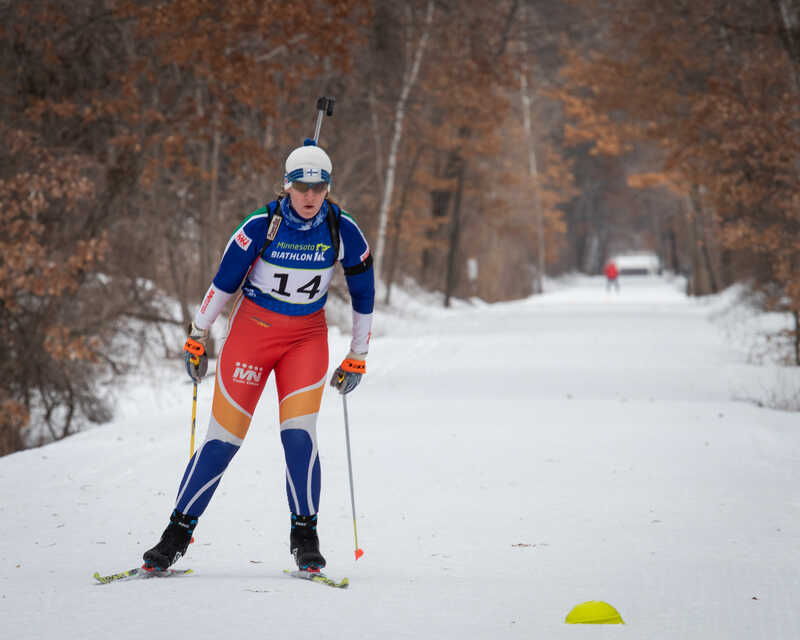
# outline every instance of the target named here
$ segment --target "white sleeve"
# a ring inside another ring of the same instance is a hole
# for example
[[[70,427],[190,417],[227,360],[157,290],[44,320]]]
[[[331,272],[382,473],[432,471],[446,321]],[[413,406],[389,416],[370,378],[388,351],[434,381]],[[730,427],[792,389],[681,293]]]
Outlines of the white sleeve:
[[[208,290],[200,307],[194,317],[194,324],[199,329],[205,330],[209,329],[232,296],[233,294],[221,290],[212,284]]]
[[[363,355],[367,354],[369,347],[369,340],[371,335],[372,313],[367,314],[363,314],[353,310],[353,323],[351,347],[352,352]]]

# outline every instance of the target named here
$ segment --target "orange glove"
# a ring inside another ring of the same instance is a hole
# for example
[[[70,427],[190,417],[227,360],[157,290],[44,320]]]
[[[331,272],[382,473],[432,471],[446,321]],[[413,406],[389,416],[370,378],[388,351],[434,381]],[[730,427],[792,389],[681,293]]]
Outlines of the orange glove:
[[[365,360],[366,354],[358,354],[351,351],[335,371],[330,381],[330,385],[338,390],[343,395],[352,391],[360,382],[366,370]]]
[[[188,331],[189,335],[183,349],[186,369],[189,376],[196,383],[200,381],[206,374],[208,367],[208,360],[205,349],[208,338],[209,331],[200,329],[192,323]]]

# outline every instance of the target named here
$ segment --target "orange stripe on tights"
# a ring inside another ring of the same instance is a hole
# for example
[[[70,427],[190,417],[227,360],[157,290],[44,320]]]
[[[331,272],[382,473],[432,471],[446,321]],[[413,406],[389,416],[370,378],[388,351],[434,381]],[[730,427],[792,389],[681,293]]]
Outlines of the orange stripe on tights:
[[[318,412],[321,405],[324,388],[324,380],[319,386],[287,397],[280,404],[279,412],[281,424],[289,419],[311,414]]]
[[[252,418],[239,409],[232,405],[222,392],[220,386],[219,382],[216,382],[215,387],[212,409],[212,413],[217,422],[225,429],[240,439],[244,439],[249,427]]]

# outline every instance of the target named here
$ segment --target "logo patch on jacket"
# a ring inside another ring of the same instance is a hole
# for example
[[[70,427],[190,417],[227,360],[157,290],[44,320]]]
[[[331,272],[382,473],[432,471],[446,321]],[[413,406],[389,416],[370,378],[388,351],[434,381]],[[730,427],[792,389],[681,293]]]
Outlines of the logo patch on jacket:
[[[252,242],[251,238],[246,235],[241,229],[235,234],[234,239],[236,243],[242,250],[246,251],[251,243]]]
[[[331,246],[323,243],[317,243],[315,248],[314,261],[324,261],[325,259],[324,255],[327,250],[331,248]]]
[[[236,362],[236,366],[233,375],[233,382],[240,383],[244,383],[252,386],[256,386],[260,383],[263,371],[263,367],[258,367],[244,363]]]

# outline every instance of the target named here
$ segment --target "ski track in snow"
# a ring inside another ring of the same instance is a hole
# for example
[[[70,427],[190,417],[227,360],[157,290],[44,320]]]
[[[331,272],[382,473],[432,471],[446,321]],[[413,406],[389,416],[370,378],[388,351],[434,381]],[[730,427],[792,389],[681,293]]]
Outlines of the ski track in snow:
[[[569,286],[520,302],[427,310],[412,318],[377,314],[368,375],[349,401],[359,540],[366,556],[355,562],[340,399],[328,389],[318,425],[324,479],[319,531],[332,578],[350,577],[350,589],[342,591],[287,578],[289,527],[274,386],[270,380],[243,448],[232,462],[179,567],[193,567],[194,576],[95,586],[92,572],[111,573],[136,566],[165,526],[188,453],[191,392],[180,362],[168,364],[126,387],[114,422],[51,445],[0,458],[0,636],[6,639],[111,637],[116,639],[163,638],[602,638],[794,639],[800,637],[798,558],[800,420],[797,414],[773,411],[732,400],[731,389],[756,383],[763,370],[746,364],[709,319],[712,308],[707,302],[686,299],[667,279],[623,277],[621,294],[606,294],[602,278],[577,278]],[[587,600],[606,600],[618,609],[627,625],[583,627],[563,624],[571,607]],[[197,442],[205,432],[213,385],[209,379],[200,386]],[[349,339],[331,330],[331,365],[346,355]]]

